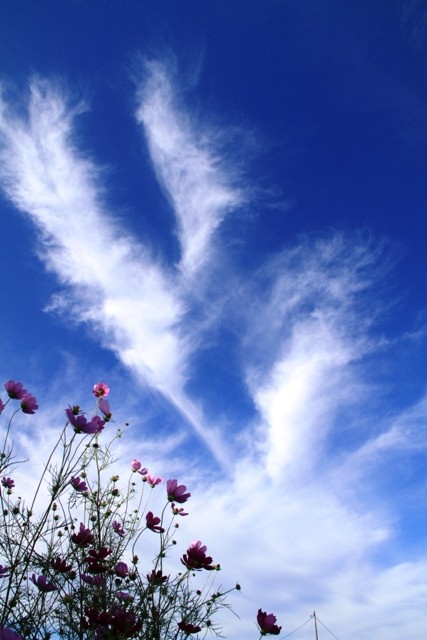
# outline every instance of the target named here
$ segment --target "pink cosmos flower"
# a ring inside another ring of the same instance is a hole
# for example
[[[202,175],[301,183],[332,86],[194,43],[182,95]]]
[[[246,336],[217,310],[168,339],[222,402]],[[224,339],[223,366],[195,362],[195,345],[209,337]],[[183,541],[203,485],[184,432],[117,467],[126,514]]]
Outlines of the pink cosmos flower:
[[[82,433],[94,435],[94,434],[98,434],[103,430],[105,423],[99,416],[93,416],[91,420],[88,422],[85,416],[79,413],[75,413],[73,408],[70,407],[65,410],[68,420],[73,426],[76,433]]]
[[[145,481],[153,488],[157,485],[161,483],[163,480],[163,478],[162,477],[158,477],[148,474],[150,475],[145,475],[143,479]]]
[[[0,640],[23,640],[23,637],[19,634],[11,629],[2,627],[0,629]]]
[[[268,614],[260,609],[259,608],[257,616],[257,621],[260,631],[261,635],[269,635],[267,634],[275,635],[279,635],[282,627],[276,626],[276,616],[272,614]]]
[[[105,397],[109,394],[110,390],[110,389],[106,383],[100,382],[96,384],[95,384],[93,388],[92,393],[97,397]]]
[[[185,485],[178,485],[177,479],[167,480],[167,492],[169,502],[174,502],[182,503],[186,502],[191,495],[190,493],[185,493],[187,489]]]
[[[161,525],[161,520],[159,517],[155,517],[151,511],[146,514],[146,522],[147,528],[155,532],[163,533],[164,529]]]
[[[115,593],[117,599],[130,602],[131,600],[132,602],[133,598],[128,592],[118,591]]]
[[[38,587],[39,591],[46,593],[54,591],[58,590],[57,589],[57,587],[52,584],[47,582],[47,578],[45,575],[41,575],[38,577],[33,573],[31,577],[32,582]]]
[[[114,571],[115,575],[121,578],[125,578],[128,575],[129,571],[128,566],[127,564],[123,562],[118,562],[114,568]]]
[[[188,512],[185,512],[183,507],[177,507],[174,502],[173,504],[172,502],[171,507],[172,511],[174,515],[185,516],[189,515],[188,514]]]
[[[146,576],[148,581],[151,585],[154,585],[159,586],[168,581],[169,577],[170,576],[167,576],[163,575],[161,570],[152,570],[152,572]]]
[[[200,626],[198,626],[194,625],[190,623],[184,622],[186,621],[182,621],[178,623],[178,625],[179,629],[188,635],[188,634],[197,633],[202,630]]]
[[[116,633],[115,636],[130,638],[135,636],[142,628],[142,621],[138,620],[134,613],[125,609],[119,605],[113,605],[110,611],[110,625]]]
[[[78,476],[79,477],[71,477],[70,483],[76,491],[81,492],[86,492],[88,491],[88,487],[86,483]]]
[[[15,483],[13,479],[9,477],[3,477],[1,481],[2,486],[7,489],[9,493],[15,486]]]
[[[86,584],[92,585],[95,586],[101,586],[103,583],[103,577],[100,575],[95,575],[93,576],[85,574],[81,574],[81,580]]]
[[[21,401],[21,409],[23,413],[28,414],[34,414],[38,408],[38,406],[37,401],[35,397],[29,393],[26,393],[23,397]]]
[[[67,564],[65,560],[64,560],[60,558],[62,557],[58,556],[56,558],[51,560],[50,565],[55,571],[62,574],[68,573],[72,570],[72,566],[71,564]]]
[[[98,550],[94,549],[89,550],[88,555],[86,558],[87,563],[88,562],[92,562],[96,560],[102,560],[106,558],[107,556],[111,554],[112,550],[106,547],[102,547]]]
[[[8,394],[11,399],[16,399],[20,400],[24,397],[27,392],[24,388],[22,383],[10,380],[4,384],[4,386]]]
[[[103,611],[96,608],[85,607],[84,611],[87,621],[84,618],[82,621],[83,628],[89,628],[93,625],[97,625],[99,629],[99,627],[105,627],[110,624],[111,620],[111,616],[107,611]]]
[[[89,551],[89,555],[85,559],[89,566],[88,570],[90,574],[97,574],[104,573],[109,570],[109,566],[104,561],[111,553],[111,549],[103,547],[98,550],[92,549]]]
[[[132,459],[131,463],[131,467],[133,471],[138,471],[141,467],[142,465],[140,461],[136,459]]]
[[[131,467],[133,471],[133,472],[137,472],[144,476],[148,473],[148,469],[144,467],[142,467],[142,463],[138,460],[134,458],[131,462]]]
[[[212,565],[212,557],[206,555],[207,545],[202,545],[201,541],[193,541],[187,550],[187,553],[182,556],[181,561],[189,570],[198,570],[202,569],[211,570],[215,569],[216,567]]]
[[[83,547],[94,543],[94,536],[90,530],[85,528],[85,526],[82,522],[80,525],[79,532],[72,535],[71,537],[71,541],[78,546]]]
[[[103,397],[101,397],[99,401],[99,408],[103,415],[106,422],[110,421],[112,416],[112,415],[109,402]]]
[[[125,536],[125,532],[121,523],[116,521],[113,521],[112,526],[115,533],[121,537],[123,537]]]

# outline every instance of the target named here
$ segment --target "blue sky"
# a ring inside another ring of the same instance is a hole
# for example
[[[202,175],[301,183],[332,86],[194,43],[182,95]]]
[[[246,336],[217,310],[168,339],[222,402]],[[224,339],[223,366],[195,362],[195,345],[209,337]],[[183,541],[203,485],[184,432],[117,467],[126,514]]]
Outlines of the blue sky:
[[[186,482],[192,492],[191,517],[186,525],[189,539],[201,538],[222,567],[223,585],[239,580],[244,588],[232,604],[243,620],[226,619],[226,635],[238,639],[257,634],[252,621],[258,607],[276,612],[285,634],[303,623],[314,609],[339,638],[419,639],[427,626],[426,393],[427,292],[426,285],[427,11],[418,0],[349,1],[210,0],[25,2],[4,0],[0,6],[0,187],[2,294],[0,368],[3,379],[21,379],[41,401],[38,422],[22,421],[21,446],[44,452],[68,402],[83,404],[94,382],[105,379],[112,388],[111,400],[117,422],[130,421],[123,461],[136,454],[154,472]],[[313,630],[307,625],[294,637],[311,638]]]

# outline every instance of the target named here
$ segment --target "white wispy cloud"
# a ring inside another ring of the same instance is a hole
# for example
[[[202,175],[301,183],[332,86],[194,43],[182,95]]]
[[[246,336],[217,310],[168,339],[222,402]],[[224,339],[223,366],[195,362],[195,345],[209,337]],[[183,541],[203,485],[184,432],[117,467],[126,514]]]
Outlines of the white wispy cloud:
[[[141,367],[149,381],[159,385],[169,385],[171,378],[178,381],[185,376],[185,346],[174,329],[183,311],[182,302],[174,295],[172,277],[160,269],[149,253],[148,244],[136,244],[122,233],[102,203],[99,171],[94,163],[77,150],[73,141],[73,118],[83,109],[69,107],[63,93],[49,82],[36,79],[32,81],[27,121],[7,113],[7,105],[3,104],[0,128],[2,139],[0,168],[4,190],[17,207],[29,214],[42,234],[41,258],[62,283],[73,288],[69,293],[55,297],[55,304],[75,313],[79,320],[88,321],[102,328],[103,340],[120,355],[128,365]]]
[[[23,118],[10,111],[7,101],[2,101],[0,127],[1,142],[0,171],[4,191],[17,208],[29,214],[41,234],[40,258],[66,288],[55,296],[49,308],[62,311],[79,322],[91,325],[99,341],[114,352],[141,380],[159,391],[174,404],[208,446],[215,457],[223,462],[227,459],[225,447],[215,433],[204,424],[199,409],[185,396],[184,387],[187,377],[187,358],[191,348],[191,340],[182,334],[179,325],[186,310],[175,273],[156,262],[150,253],[149,243],[126,236],[108,210],[103,200],[102,171],[75,145],[73,126],[74,117],[85,109],[83,103],[73,108],[60,86],[36,78],[31,81],[27,118]]]
[[[231,174],[232,168],[227,166],[216,148],[215,132],[197,123],[197,117],[180,108],[178,96],[166,66],[158,61],[145,61],[145,77],[138,87],[139,104],[137,111],[137,120],[143,125],[151,159],[159,181],[171,202],[177,219],[179,240],[182,252],[179,264],[182,273],[185,277],[194,278],[209,259],[212,248],[212,236],[227,214],[240,205],[243,199],[243,190],[234,186]]]
[[[305,241],[273,258],[260,272],[255,282],[260,291],[257,296],[250,287],[245,307],[250,308],[252,321],[245,337],[246,378],[249,389],[261,418],[260,430],[265,443],[263,447],[268,473],[274,478],[298,471],[299,476],[310,473],[324,453],[325,442],[334,425],[338,410],[355,403],[360,396],[362,385],[352,367],[376,346],[368,337],[367,329],[378,312],[381,303],[371,304],[368,312],[366,302],[374,273],[382,271],[378,265],[380,249],[370,245],[367,238],[344,238],[341,234],[331,233],[328,237],[310,242]]]

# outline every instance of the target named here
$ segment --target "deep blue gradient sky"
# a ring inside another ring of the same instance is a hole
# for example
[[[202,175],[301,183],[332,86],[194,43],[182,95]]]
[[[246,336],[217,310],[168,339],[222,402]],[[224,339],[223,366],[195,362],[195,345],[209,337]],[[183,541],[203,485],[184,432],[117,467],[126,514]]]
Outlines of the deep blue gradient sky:
[[[224,568],[223,583],[240,579],[244,591],[234,606],[244,621],[231,621],[230,638],[256,637],[250,616],[259,607],[277,612],[285,634],[300,625],[313,610],[341,638],[419,639],[425,633],[427,585],[426,453],[427,231],[427,10],[422,1],[295,0],[21,1],[0,2],[0,198],[2,290],[0,372],[4,379],[21,379],[40,398],[40,419],[56,428],[65,402],[82,404],[93,383],[104,378],[111,385],[117,420],[130,421],[129,450],[157,473],[191,483],[193,507],[187,535],[202,538]],[[47,446],[46,433],[38,429],[33,447]],[[295,637],[311,637],[312,629],[304,628]]]

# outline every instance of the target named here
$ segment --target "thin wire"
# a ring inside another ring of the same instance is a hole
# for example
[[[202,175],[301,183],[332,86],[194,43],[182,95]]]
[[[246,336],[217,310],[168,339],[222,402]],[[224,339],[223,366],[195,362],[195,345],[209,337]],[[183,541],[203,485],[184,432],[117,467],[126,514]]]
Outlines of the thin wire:
[[[316,616],[317,621],[320,622],[320,623],[336,640],[340,640],[325,624]]]
[[[297,628],[284,636],[282,636],[281,640],[283,640],[286,638],[287,638],[292,635],[298,631],[311,621],[312,617],[310,615],[310,618]]]

